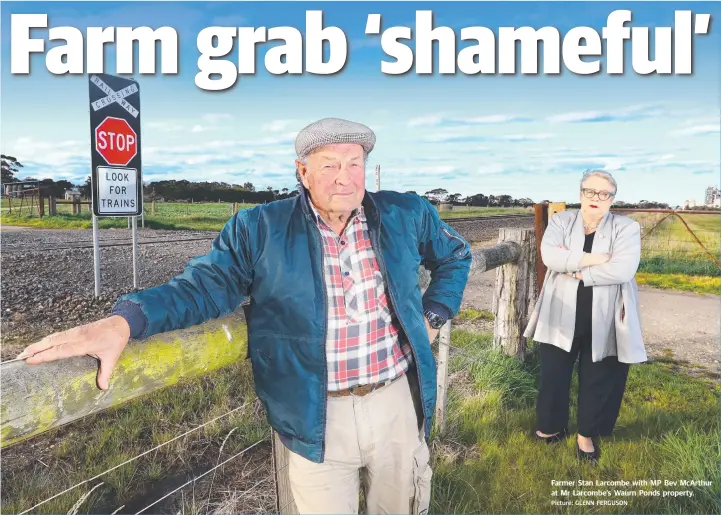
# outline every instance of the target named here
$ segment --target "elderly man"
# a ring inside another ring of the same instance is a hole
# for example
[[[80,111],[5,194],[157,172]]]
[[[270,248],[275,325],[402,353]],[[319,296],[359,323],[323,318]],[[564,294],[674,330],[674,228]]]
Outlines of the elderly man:
[[[302,183],[301,195],[238,212],[227,222],[207,255],[191,260],[185,271],[165,284],[120,297],[109,318],[47,337],[21,353],[31,364],[90,353],[100,359],[98,386],[107,390],[112,371],[129,338],[140,339],[164,332],[188,327],[233,312],[247,298],[248,343],[256,393],[266,409],[268,421],[291,452],[288,474],[299,513],[357,513],[361,477],[369,513],[423,513],[429,508],[431,471],[427,444],[436,397],[436,368],[430,345],[442,324],[458,312],[470,269],[470,244],[440,219],[434,207],[419,196],[386,191],[365,192],[365,163],[375,144],[375,134],[365,125],[330,117],[308,125],[296,137],[296,172]],[[431,270],[431,281],[423,296],[419,286],[419,264]]]

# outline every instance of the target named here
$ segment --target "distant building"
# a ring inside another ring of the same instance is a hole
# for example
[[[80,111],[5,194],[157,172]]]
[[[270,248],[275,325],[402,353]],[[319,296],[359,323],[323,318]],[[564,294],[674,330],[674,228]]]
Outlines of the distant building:
[[[708,207],[721,207],[721,193],[717,187],[710,186],[706,188],[705,196],[705,200],[704,204]]]
[[[65,200],[80,200],[81,198],[81,192],[77,190],[66,190],[65,193]]]
[[[686,200],[684,203],[684,209],[692,209],[696,207],[696,201],[694,200]]]

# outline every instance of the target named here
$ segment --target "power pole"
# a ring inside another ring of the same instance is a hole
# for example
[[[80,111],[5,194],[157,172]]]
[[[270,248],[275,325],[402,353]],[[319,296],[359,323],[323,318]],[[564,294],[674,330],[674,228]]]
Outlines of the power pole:
[[[380,165],[376,165],[375,170],[375,175],[376,191],[380,191]]]

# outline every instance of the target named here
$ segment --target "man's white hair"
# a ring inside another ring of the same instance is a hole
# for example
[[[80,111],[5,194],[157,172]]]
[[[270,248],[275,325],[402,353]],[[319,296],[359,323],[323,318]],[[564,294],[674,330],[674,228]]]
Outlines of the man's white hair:
[[[615,195],[617,191],[617,185],[616,181],[612,175],[608,172],[604,170],[586,170],[583,175],[580,185],[583,189],[583,184],[588,178],[593,177],[598,177],[602,178],[606,180],[613,185],[614,190],[612,193]]]

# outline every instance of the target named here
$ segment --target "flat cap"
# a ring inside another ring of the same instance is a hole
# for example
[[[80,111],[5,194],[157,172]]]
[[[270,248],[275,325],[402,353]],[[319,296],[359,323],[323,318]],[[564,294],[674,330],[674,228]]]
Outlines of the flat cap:
[[[373,150],[376,140],[374,132],[368,127],[362,124],[338,118],[325,118],[310,124],[301,130],[295,139],[295,149],[299,158],[304,158],[315,149],[325,145],[347,143],[353,143],[361,145],[367,154]]]

